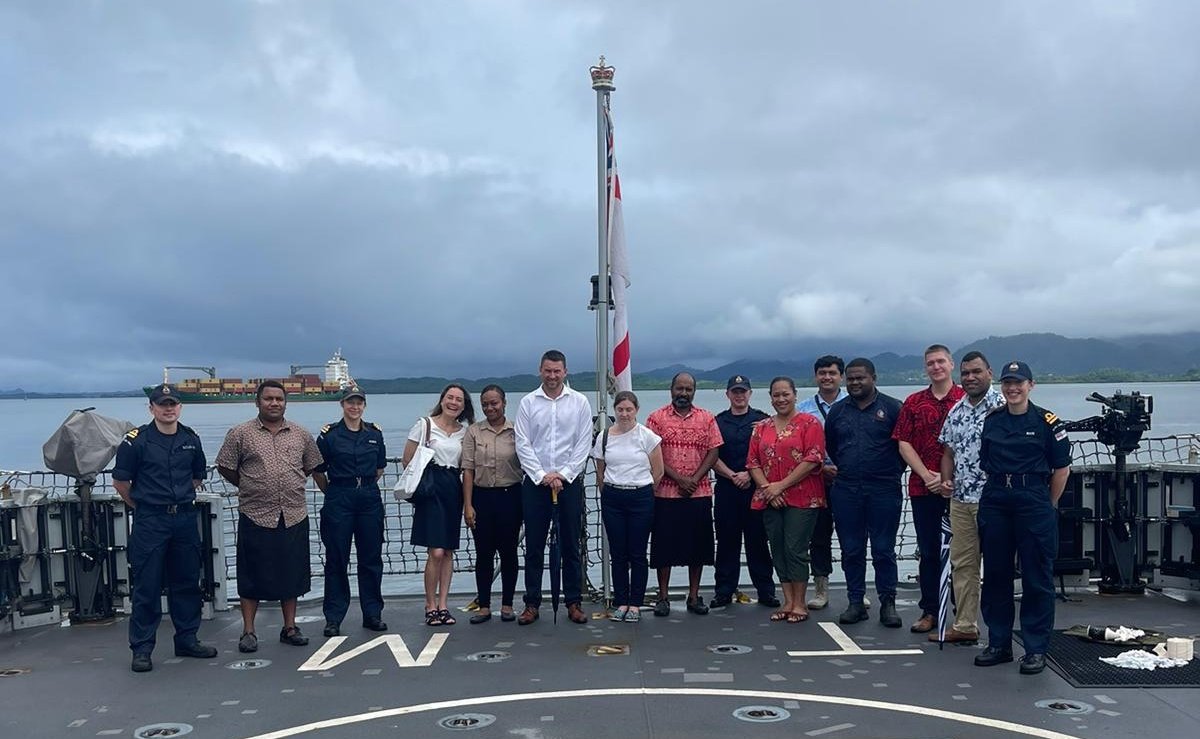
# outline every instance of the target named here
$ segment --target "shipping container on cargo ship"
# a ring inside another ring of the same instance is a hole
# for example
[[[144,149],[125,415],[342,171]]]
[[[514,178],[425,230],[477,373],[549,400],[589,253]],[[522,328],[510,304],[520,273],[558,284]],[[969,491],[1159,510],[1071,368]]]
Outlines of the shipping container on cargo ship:
[[[337,401],[344,389],[353,384],[348,365],[339,348],[323,365],[292,365],[286,377],[265,377],[245,379],[219,377],[215,367],[189,366],[167,366],[163,368],[163,382],[173,386],[182,402],[193,403],[222,403],[253,402],[260,384],[269,378],[283,383],[289,401]],[[189,378],[172,383],[169,377],[169,370],[197,370],[206,374],[204,378]],[[300,374],[300,370],[323,366],[324,375],[314,373]],[[148,396],[154,386],[147,386],[142,389]]]

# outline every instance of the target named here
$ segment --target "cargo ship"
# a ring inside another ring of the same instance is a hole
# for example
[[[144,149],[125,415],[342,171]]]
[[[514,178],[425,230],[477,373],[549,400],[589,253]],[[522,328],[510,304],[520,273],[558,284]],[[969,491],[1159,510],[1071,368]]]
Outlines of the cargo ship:
[[[325,364],[305,365],[291,365],[288,376],[244,379],[219,377],[215,367],[193,366],[164,366],[162,383],[169,384],[176,390],[181,401],[189,403],[223,403],[254,402],[258,386],[266,380],[277,380],[283,384],[289,402],[306,401],[306,402],[339,400],[344,389],[353,384],[348,365],[339,348]],[[206,374],[207,378],[193,378],[172,382],[169,375],[170,370],[197,370]],[[323,368],[325,374],[300,374],[304,369]],[[148,396],[154,386],[147,386],[142,389]]]

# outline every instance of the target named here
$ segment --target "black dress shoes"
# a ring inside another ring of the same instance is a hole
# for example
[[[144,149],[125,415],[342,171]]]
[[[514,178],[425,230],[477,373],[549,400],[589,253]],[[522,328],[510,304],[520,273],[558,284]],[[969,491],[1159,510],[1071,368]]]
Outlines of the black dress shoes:
[[[1022,657],[1019,669],[1020,674],[1032,675],[1041,673],[1045,667],[1045,655],[1038,653],[1027,653]]]
[[[470,624],[475,625],[481,624],[491,620],[492,616],[490,611],[487,613],[478,613],[470,617],[469,622]]]
[[[993,647],[987,647],[983,652],[974,658],[974,665],[982,667],[988,667],[1013,662],[1013,656],[1011,651],[998,649]]]
[[[902,621],[898,615],[895,606],[894,597],[887,596],[881,598],[879,618],[881,624],[889,628],[898,628],[902,626]]]
[[[839,623],[844,624],[854,624],[868,619],[869,615],[865,607],[861,602],[849,604],[846,609],[839,617]]]
[[[176,645],[174,651],[175,655],[181,657],[188,657],[204,659],[210,659],[216,657],[218,653],[217,648],[196,641],[186,645]],[[146,655],[148,660],[150,655]]]
[[[374,617],[368,617],[363,619],[363,628],[378,632],[386,631],[388,627],[386,623],[382,621],[378,615]]]
[[[340,624],[336,622],[328,621],[325,624],[323,631],[323,636],[328,637],[340,636]]]
[[[153,670],[151,655],[144,653],[133,654],[131,665],[132,672],[147,672]]]
[[[778,608],[781,604],[779,599],[774,596],[768,596],[766,597],[760,597],[757,602],[759,605],[771,608]]]

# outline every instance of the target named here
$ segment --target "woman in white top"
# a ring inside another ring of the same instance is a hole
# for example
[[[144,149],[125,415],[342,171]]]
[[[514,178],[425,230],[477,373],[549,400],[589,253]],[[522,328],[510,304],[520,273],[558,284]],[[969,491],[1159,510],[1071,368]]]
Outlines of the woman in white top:
[[[425,604],[425,623],[430,626],[449,625],[456,623],[446,604],[452,575],[453,553],[460,545],[460,530],[463,511],[460,465],[462,442],[467,426],[474,422],[474,410],[469,393],[460,385],[452,383],[444,388],[429,417],[419,419],[410,431],[402,460],[405,465],[410,462],[420,444],[427,444],[435,453],[423,474],[420,494],[412,498],[414,513],[411,544],[428,548],[424,574]]]
[[[597,483],[601,490],[602,519],[608,539],[614,589],[614,610],[609,619],[615,621],[636,622],[640,620],[640,607],[644,603],[648,574],[647,546],[653,522],[654,488],[662,478],[664,468],[659,436],[637,421],[638,399],[632,391],[620,391],[614,398],[617,423],[598,438],[592,452],[596,465]]]

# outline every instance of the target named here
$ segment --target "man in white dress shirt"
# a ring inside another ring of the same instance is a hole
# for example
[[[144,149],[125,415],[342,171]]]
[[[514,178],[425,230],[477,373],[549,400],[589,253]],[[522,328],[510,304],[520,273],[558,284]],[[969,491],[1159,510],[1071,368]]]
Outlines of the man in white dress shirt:
[[[587,397],[565,386],[567,372],[565,356],[557,349],[543,353],[539,368],[541,386],[521,399],[514,426],[517,454],[525,475],[522,482],[522,501],[525,532],[525,608],[517,620],[520,625],[529,625],[538,619],[546,542],[552,514],[557,516],[562,567],[563,594],[569,618],[578,625],[588,622],[581,606],[582,573],[580,550],[583,509],[583,472],[592,444],[592,412]],[[554,511],[552,493],[557,493],[558,505]]]

